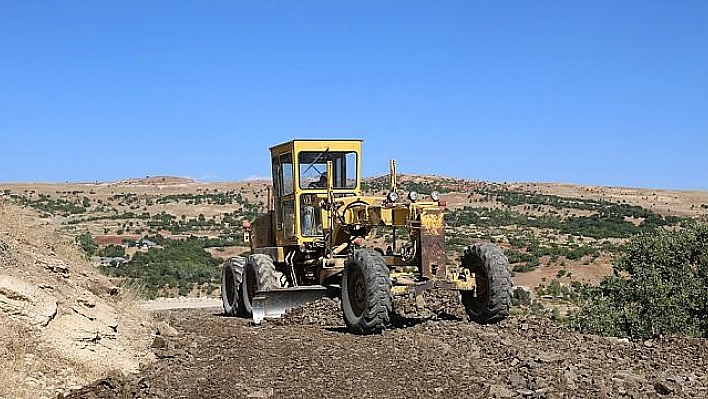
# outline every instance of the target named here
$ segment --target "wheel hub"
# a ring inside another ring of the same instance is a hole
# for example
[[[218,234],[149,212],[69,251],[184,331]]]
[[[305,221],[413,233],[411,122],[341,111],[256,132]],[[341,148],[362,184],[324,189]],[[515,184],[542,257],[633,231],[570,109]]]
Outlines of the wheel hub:
[[[352,305],[352,310],[357,317],[361,315],[366,307],[366,292],[364,278],[361,268],[355,267],[349,277],[349,298]]]

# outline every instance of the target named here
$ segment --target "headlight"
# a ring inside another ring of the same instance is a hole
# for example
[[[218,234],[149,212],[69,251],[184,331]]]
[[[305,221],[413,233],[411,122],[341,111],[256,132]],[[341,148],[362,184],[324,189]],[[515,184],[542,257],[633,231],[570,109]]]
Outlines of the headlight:
[[[387,200],[392,203],[397,201],[399,197],[397,193],[394,191],[390,192],[389,192],[387,196]]]
[[[433,191],[430,195],[433,201],[439,201],[440,197],[440,195],[437,191]]]
[[[413,202],[417,201],[418,197],[418,193],[415,191],[410,191],[408,194],[408,196],[409,200]]]

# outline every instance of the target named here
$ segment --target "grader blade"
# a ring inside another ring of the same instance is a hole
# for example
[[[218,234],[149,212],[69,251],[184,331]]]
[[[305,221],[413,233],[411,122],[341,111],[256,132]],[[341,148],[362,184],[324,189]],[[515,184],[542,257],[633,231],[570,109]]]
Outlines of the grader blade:
[[[258,291],[252,300],[252,310],[253,320],[255,324],[260,324],[263,319],[268,318],[279,318],[289,309],[312,302],[323,297],[327,294],[327,288],[319,284],[314,286],[302,286],[285,288],[266,291]]]

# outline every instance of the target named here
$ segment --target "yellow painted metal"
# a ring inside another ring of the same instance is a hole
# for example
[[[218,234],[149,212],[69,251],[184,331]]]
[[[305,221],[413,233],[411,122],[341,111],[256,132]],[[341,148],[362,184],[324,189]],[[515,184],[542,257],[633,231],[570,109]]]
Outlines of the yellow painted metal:
[[[281,222],[281,226],[277,226],[275,222],[273,232],[274,244],[280,246],[292,246],[314,241],[319,238],[303,235],[300,217],[301,213],[301,202],[300,197],[307,191],[307,195],[316,195],[319,203],[339,195],[360,196],[361,192],[361,154],[362,140],[293,140],[288,142],[277,145],[270,148],[272,160],[278,160],[282,156],[290,156],[292,164],[292,176],[287,176],[292,182],[293,194],[282,195],[274,200],[282,203],[276,205],[276,209],[284,208],[290,212],[281,211],[283,215]],[[302,189],[299,174],[300,167],[298,154],[305,151],[312,152],[352,152],[356,154],[356,177],[355,184],[350,188],[333,188],[331,166],[328,166],[328,188],[324,188],[320,191],[307,190]],[[320,208],[322,225],[323,230],[330,228],[330,212],[324,208]]]
[[[420,222],[421,220],[421,227],[428,230],[438,232],[443,235],[444,223],[443,214],[437,210],[433,211],[428,210],[421,213]]]
[[[322,230],[326,232],[333,228],[331,221],[332,213],[329,208],[320,205],[329,203],[334,199],[334,206],[343,216],[345,223],[351,224],[397,226],[410,226],[410,221],[417,220],[419,214],[424,213],[427,208],[439,209],[435,202],[424,202],[387,204],[384,197],[361,196],[361,140],[293,140],[270,148],[271,156],[275,161],[287,156],[290,161],[292,176],[287,176],[292,187],[292,194],[282,194],[274,200],[281,202],[275,206],[282,215],[281,219],[274,215],[272,222],[273,227],[270,232],[265,228],[261,229],[261,233],[267,233],[275,239],[268,245],[292,246],[319,240],[318,236],[303,235],[301,223],[302,205],[300,199],[302,195],[316,196],[316,207],[322,226]],[[356,152],[356,181],[353,187],[346,189],[333,187],[331,166],[328,165],[328,186],[320,190],[302,189],[299,179],[299,154],[304,151],[311,152]],[[391,159],[391,187],[396,190],[396,161]],[[264,240],[257,240],[261,245],[265,244]],[[332,236],[333,240],[337,236],[336,232]],[[340,242],[332,242],[334,246]]]
[[[251,242],[253,248],[265,247],[292,248],[303,244],[322,240],[324,236],[329,238],[328,247],[335,248],[353,238],[341,226],[362,226],[368,231],[373,231],[372,226],[402,227],[407,229],[412,235],[424,233],[429,237],[434,237],[431,248],[440,250],[427,260],[428,268],[440,278],[445,278],[444,238],[444,223],[442,210],[436,202],[426,201],[389,203],[385,197],[361,195],[361,140],[294,140],[270,148],[273,162],[274,184],[277,184],[275,173],[280,172],[280,188],[275,190],[274,209],[270,216],[254,223]],[[300,153],[305,152],[356,153],[356,179],[351,188],[334,188],[333,161],[326,162],[327,180],[326,187],[303,188],[300,180]],[[391,189],[397,189],[395,160],[391,160]],[[392,266],[404,263],[400,258],[386,262]],[[273,258],[283,259],[282,249]],[[419,248],[424,253],[429,248]]]
[[[331,161],[327,161],[326,165],[327,181],[327,192],[328,198],[333,198],[334,190],[334,183],[333,162]]]
[[[352,152],[356,152],[356,168],[357,176],[355,188],[349,189],[335,189],[334,192],[353,192],[358,195],[360,192],[361,168],[361,156],[362,140],[293,140],[291,141],[277,145],[270,148],[272,158],[289,153],[293,155],[293,171],[299,171],[299,161],[296,155],[305,151]],[[297,195],[302,191],[300,188],[299,173],[294,173],[293,180]]]
[[[461,268],[457,271],[448,272],[447,277],[448,281],[455,285],[458,290],[466,290],[468,291],[476,289],[476,282],[475,275],[466,268]]]
[[[420,206],[413,204],[405,204],[401,203],[393,204],[385,204],[383,197],[362,196],[357,197],[346,197],[337,200],[338,208],[343,212],[346,223],[359,223],[367,225],[406,226],[409,221],[415,219],[415,215],[420,211]]]

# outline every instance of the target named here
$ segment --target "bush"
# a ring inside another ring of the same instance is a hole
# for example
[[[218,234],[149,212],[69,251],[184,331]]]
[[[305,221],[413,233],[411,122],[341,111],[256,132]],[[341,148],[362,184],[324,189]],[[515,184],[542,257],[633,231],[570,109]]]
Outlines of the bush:
[[[529,306],[531,303],[531,297],[530,293],[526,290],[520,287],[516,287],[513,292],[512,299],[512,306]]]
[[[96,255],[104,257],[125,257],[126,253],[125,254],[125,250],[122,246],[116,245],[109,245],[96,251]]]
[[[86,232],[76,237],[75,241],[86,253],[88,256],[92,256],[96,254],[97,248],[98,248],[94,241],[92,235],[88,232]]]
[[[651,234],[640,235],[631,240],[624,249],[624,253],[614,267],[615,275],[604,279],[598,286],[586,287],[583,293],[580,312],[571,319],[571,325],[584,332],[637,339],[641,339],[678,334],[708,338],[708,225],[699,225],[677,232],[658,230]]]

